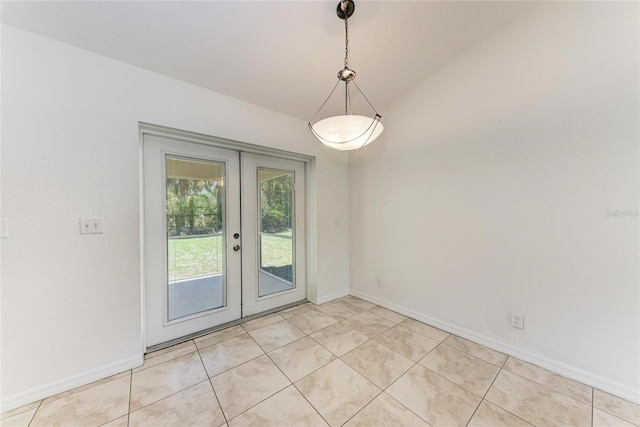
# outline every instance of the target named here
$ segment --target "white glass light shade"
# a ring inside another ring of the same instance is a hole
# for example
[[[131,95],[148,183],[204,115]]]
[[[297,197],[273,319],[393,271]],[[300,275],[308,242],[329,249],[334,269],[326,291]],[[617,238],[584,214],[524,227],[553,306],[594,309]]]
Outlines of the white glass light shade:
[[[380,115],[373,118],[364,116],[352,115],[341,115],[323,119],[310,127],[316,137],[325,145],[333,149],[342,151],[359,149],[367,145],[376,139],[382,132],[384,128],[380,121]]]

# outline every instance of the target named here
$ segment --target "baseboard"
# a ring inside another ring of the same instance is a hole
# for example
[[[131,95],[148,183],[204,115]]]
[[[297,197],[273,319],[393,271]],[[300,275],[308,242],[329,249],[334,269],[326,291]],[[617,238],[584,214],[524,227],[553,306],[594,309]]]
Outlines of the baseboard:
[[[327,295],[318,298],[314,301],[310,301],[313,303],[317,305],[323,304],[349,295],[350,294],[348,289],[344,290]]]
[[[91,383],[142,365],[143,361],[143,354],[132,357],[94,369],[87,371],[56,381],[46,384],[18,393],[4,397],[0,402],[0,412],[5,412],[36,401]]]
[[[640,391],[619,383],[543,356],[529,352],[495,340],[473,331],[440,320],[388,302],[359,291],[351,289],[349,294],[405,315],[414,319],[482,345],[533,364],[563,376],[601,390],[629,401],[640,404]]]

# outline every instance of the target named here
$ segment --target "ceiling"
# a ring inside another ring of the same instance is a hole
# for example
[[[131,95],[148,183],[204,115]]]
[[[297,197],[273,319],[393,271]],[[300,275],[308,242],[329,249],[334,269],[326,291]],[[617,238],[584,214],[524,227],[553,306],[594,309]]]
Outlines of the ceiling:
[[[336,72],[344,66],[344,22],[335,15],[337,0],[327,1],[2,1],[2,22],[131,64],[305,120],[311,118],[337,81]],[[534,3],[511,1],[491,2],[477,1],[376,1],[356,0],[356,12],[349,21],[350,67],[358,72],[357,83],[381,114],[394,102],[454,58],[531,8]]]

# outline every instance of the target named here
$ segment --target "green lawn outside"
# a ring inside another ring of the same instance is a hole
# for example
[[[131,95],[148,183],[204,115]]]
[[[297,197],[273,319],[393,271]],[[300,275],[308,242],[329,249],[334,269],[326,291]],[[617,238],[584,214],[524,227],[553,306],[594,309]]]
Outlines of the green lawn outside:
[[[169,281],[183,280],[188,278],[221,273],[224,256],[222,245],[222,235],[215,236],[168,239],[168,261]],[[277,237],[267,234],[262,234],[262,267],[280,267],[292,265],[292,239]],[[291,236],[291,231],[276,234],[283,236]]]

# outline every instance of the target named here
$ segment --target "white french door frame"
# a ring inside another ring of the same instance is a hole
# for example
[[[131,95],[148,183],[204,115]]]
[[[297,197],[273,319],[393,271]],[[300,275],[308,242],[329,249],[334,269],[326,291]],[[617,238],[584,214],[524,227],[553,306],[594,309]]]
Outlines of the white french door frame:
[[[301,290],[297,284],[305,284],[306,276],[300,272],[306,272],[305,243],[306,234],[305,230],[306,226],[304,215],[304,197],[305,167],[302,162],[276,157],[241,152],[242,218],[242,232],[251,241],[255,238],[255,247],[244,246],[242,254],[242,262],[243,290],[242,294],[243,306],[243,315],[252,315],[301,300],[306,297],[306,288]],[[257,179],[257,173],[259,169],[290,174],[293,179],[293,212],[292,259],[293,274],[292,283],[294,288],[264,295],[260,295],[260,252],[262,235],[260,231],[259,190]]]
[[[146,288],[145,261],[148,250],[145,246],[145,199],[144,176],[144,137],[148,135],[175,139],[184,142],[188,142],[218,148],[234,150],[246,153],[264,155],[300,161],[304,163],[305,187],[305,260],[306,298],[313,302],[317,301],[317,278],[316,243],[317,232],[316,205],[316,185],[315,172],[316,162],[315,157],[283,150],[182,130],[144,122],[139,122],[139,202],[140,246],[141,250],[140,269],[141,327],[141,353],[145,354],[147,347]]]

